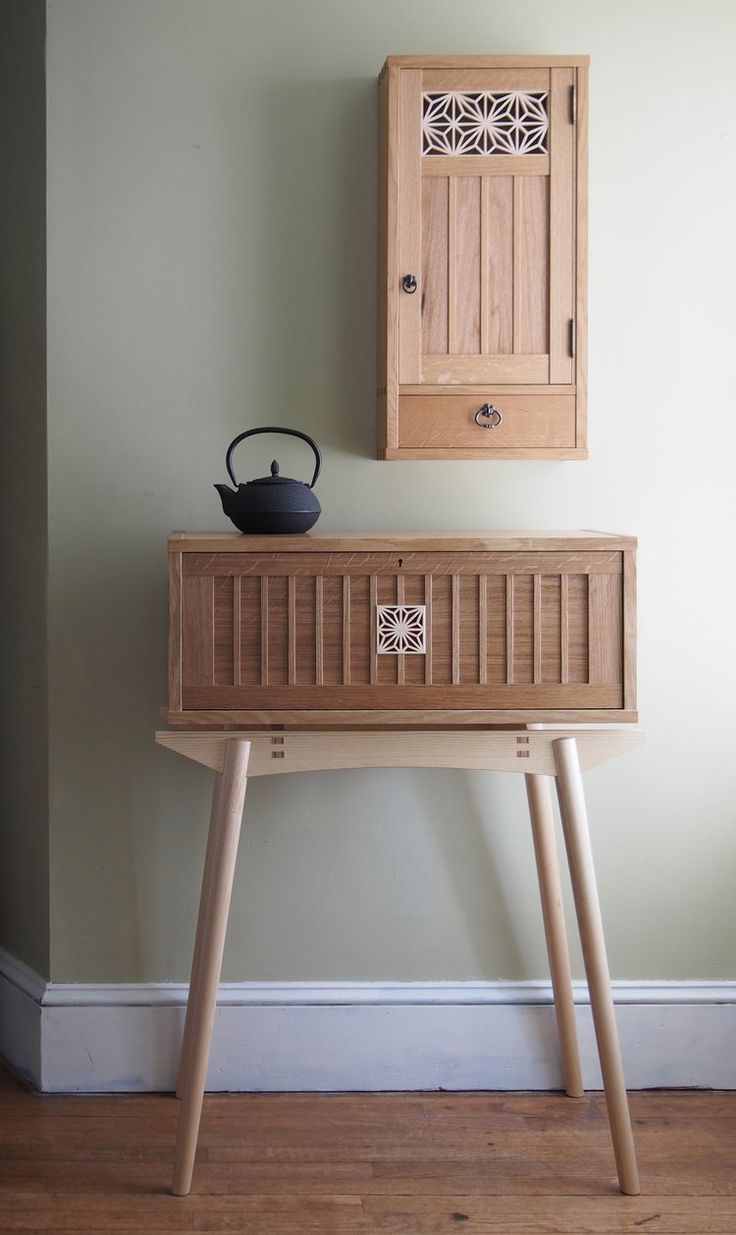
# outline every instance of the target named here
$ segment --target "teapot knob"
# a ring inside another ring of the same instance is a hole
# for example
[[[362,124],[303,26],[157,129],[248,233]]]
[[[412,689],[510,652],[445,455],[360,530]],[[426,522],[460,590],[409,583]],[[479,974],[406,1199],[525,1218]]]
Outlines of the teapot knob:
[[[272,476],[277,476],[279,473],[279,466],[278,462],[275,458],[271,464],[270,470]]]

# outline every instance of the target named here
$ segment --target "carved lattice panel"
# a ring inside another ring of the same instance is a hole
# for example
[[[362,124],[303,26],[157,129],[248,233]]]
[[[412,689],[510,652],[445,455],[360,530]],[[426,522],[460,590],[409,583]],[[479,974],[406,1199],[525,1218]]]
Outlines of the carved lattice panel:
[[[427,155],[523,155],[548,153],[548,93],[544,91],[447,91],[440,93],[424,93],[422,97],[422,154]]]

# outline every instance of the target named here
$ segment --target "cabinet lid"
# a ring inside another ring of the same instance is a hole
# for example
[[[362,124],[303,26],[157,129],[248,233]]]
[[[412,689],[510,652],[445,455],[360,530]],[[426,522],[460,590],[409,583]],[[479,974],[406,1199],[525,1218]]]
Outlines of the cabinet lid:
[[[225,552],[230,553],[299,552],[316,553],[349,551],[384,552],[433,552],[541,551],[634,549],[637,543],[636,537],[586,529],[568,531],[552,530],[477,530],[450,532],[412,531],[362,531],[309,533],[297,535],[240,535],[229,532],[191,532],[177,531],[171,534],[168,544],[169,552]]]

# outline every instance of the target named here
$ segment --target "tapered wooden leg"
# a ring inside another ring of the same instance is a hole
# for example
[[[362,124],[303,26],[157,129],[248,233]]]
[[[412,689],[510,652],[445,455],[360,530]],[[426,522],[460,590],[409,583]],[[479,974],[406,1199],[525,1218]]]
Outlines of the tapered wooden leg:
[[[220,813],[223,775],[216,772],[214,781],[209,825],[192,962],[190,981],[190,997],[192,989],[197,987],[202,955],[202,944],[208,916],[211,911],[211,893],[212,867],[218,839],[218,822]],[[181,1098],[185,1087],[191,1049],[191,1035],[194,1003],[191,997],[187,1001],[186,1013],[178,1066],[176,1086],[176,1097]]]
[[[564,1082],[567,1095],[579,1098],[584,1093],[580,1063],[567,936],[564,914],[552,799],[552,777],[526,774],[525,779],[532,829],[546,943],[554,997],[555,1010],[562,1060]]]
[[[639,1195],[640,1183],[618,1037],[584,795],[576,742],[573,737],[554,741],[558,796],[593,1017],[620,1188],[627,1195]]]
[[[234,739],[227,741],[218,808],[214,811],[210,827],[214,830],[208,884],[203,880],[204,913],[199,944],[198,966],[190,985],[188,1016],[190,1027],[172,1184],[172,1193],[185,1196],[190,1191],[216,1006],[245,794],[250,743]]]

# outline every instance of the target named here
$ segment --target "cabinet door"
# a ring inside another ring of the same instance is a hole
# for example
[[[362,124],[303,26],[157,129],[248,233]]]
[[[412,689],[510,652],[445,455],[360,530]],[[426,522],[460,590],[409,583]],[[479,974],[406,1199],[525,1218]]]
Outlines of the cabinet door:
[[[624,707],[624,580],[622,551],[417,552],[189,553],[182,554],[181,590],[174,610],[181,641],[172,658],[179,667],[183,711],[209,711],[211,719],[227,722],[226,712],[236,712],[251,723],[282,723],[282,713],[336,709],[354,713],[423,713],[446,709],[492,713],[501,721],[508,712],[534,710],[530,719],[570,718],[570,711],[617,712]]]
[[[574,310],[574,149],[572,115],[573,68],[443,69],[401,68],[399,75],[399,382],[404,385],[569,384],[573,379],[572,353]],[[416,278],[417,292],[403,290],[406,275]]]

